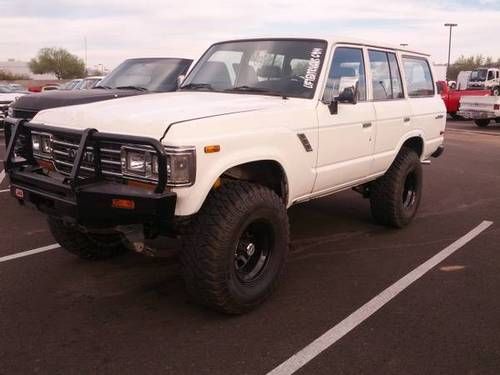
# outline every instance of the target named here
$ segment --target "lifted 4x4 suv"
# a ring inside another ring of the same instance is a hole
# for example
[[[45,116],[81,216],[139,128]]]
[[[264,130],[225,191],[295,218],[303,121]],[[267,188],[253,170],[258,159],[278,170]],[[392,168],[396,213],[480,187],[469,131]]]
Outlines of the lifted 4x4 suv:
[[[289,245],[288,206],[354,187],[370,199],[374,220],[385,225],[402,228],[414,218],[422,196],[422,173],[421,162],[442,152],[446,110],[441,98],[437,95],[428,58],[423,54],[362,41],[309,39],[259,39],[222,42],[211,46],[186,78],[179,92],[143,96],[43,111],[30,122],[19,121],[10,138],[6,168],[11,178],[11,192],[19,201],[32,203],[49,216],[49,224],[55,238],[67,250],[87,259],[101,259],[121,253],[128,248],[144,250],[144,238],[174,234],[184,238],[180,256],[187,288],[197,301],[227,313],[242,313],[255,307],[265,300],[275,288],[284,267]]]

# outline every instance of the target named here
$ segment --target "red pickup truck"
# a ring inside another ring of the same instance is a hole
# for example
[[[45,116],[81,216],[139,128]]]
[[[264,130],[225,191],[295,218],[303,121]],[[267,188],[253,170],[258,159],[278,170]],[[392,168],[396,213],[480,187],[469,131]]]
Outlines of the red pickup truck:
[[[461,96],[487,96],[491,95],[491,90],[456,90],[449,88],[445,81],[438,81],[437,84],[438,90],[446,106],[448,114],[454,119],[460,119],[461,117],[457,115],[459,109],[460,101]]]

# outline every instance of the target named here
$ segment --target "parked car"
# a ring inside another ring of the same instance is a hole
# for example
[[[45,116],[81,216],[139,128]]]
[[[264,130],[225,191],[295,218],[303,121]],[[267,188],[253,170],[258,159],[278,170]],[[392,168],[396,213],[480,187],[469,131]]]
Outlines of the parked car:
[[[77,90],[88,90],[93,88],[99,84],[102,80],[105,77],[101,76],[94,76],[90,77],[87,77],[83,79],[76,85],[74,89]]]
[[[195,300],[225,313],[236,314],[251,310],[268,298],[275,289],[284,268],[290,243],[287,210],[290,206],[352,188],[369,198],[373,217],[380,224],[398,228],[408,225],[416,215],[422,197],[423,161],[442,154],[446,109],[435,87],[429,56],[425,54],[377,43],[346,39],[270,39],[222,41],[211,46],[192,69],[178,92],[142,96],[42,111],[30,122],[16,127],[6,161],[13,196],[24,204],[32,203],[47,215],[52,233],[61,246],[85,259],[100,259],[118,255],[129,249],[141,252],[151,252],[145,239],[160,236],[181,236],[183,246],[179,254],[187,289]],[[25,157],[25,162],[11,160],[14,154]]]
[[[23,98],[11,107],[11,118],[31,120],[40,110],[56,107],[87,103],[155,92],[176,91],[178,76],[186,73],[192,61],[188,59],[168,58],[137,58],[126,60],[115,69],[94,88],[87,90],[60,90]]]
[[[486,89],[491,90],[493,96],[500,96],[500,69],[494,68],[479,68],[474,70],[473,70],[470,76],[468,88],[471,89]]]
[[[8,85],[11,89],[13,92],[17,92],[26,93],[28,92],[24,86],[20,84],[10,83],[12,84],[8,84]]]
[[[484,128],[490,125],[491,121],[495,121],[496,123],[500,123],[500,96],[469,96],[461,98],[460,103],[460,111],[457,113],[464,118],[473,120],[478,127]]]
[[[460,116],[456,113],[459,111],[460,101],[461,97],[468,96],[477,96],[479,95],[488,96],[491,94],[490,90],[454,90],[450,88],[445,81],[437,81],[438,94],[439,92],[446,106],[447,112],[453,119],[460,119]]]
[[[72,80],[67,82],[60,87],[60,90],[71,90],[75,89],[82,80],[83,79],[74,79]]]
[[[8,110],[9,105],[10,105],[21,96],[26,94],[17,92],[9,85],[0,85],[0,130],[4,130],[4,121],[7,116]]]

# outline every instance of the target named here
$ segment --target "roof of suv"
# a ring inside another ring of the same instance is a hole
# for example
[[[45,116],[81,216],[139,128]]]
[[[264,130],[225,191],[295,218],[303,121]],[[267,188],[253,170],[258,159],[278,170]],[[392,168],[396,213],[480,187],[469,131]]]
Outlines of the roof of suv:
[[[368,47],[385,48],[383,49],[397,50],[403,52],[425,56],[430,56],[430,54],[413,50],[406,47],[393,45],[389,43],[381,42],[377,42],[366,40],[349,37],[337,36],[328,37],[322,36],[317,36],[313,36],[299,37],[300,36],[282,37],[284,36],[276,37],[268,37],[248,38],[229,40],[218,42],[214,44],[217,44],[229,42],[247,41],[270,40],[323,40],[331,44],[338,44],[342,43],[366,46]]]

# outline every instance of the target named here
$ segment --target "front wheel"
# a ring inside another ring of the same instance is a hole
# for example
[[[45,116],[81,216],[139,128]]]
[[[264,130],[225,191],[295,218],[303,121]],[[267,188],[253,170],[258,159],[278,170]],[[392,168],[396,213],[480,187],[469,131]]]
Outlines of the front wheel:
[[[497,87],[492,90],[492,95],[495,96],[500,96],[500,87]]]
[[[479,119],[474,121],[474,123],[479,127],[483,128],[487,127],[490,123],[490,119]]]
[[[373,183],[370,189],[370,200],[372,215],[376,222],[384,225],[401,228],[409,224],[415,216],[421,201],[423,176],[422,169],[418,154],[412,149],[403,147],[387,172],[380,178]]]
[[[180,257],[183,269],[183,275],[188,292],[197,302],[219,311],[230,314],[241,314],[256,307],[269,297],[276,287],[284,268],[289,246],[289,224],[285,205],[274,191],[262,186],[245,182],[226,182],[219,188],[210,193],[203,207],[195,217],[185,233]]]

